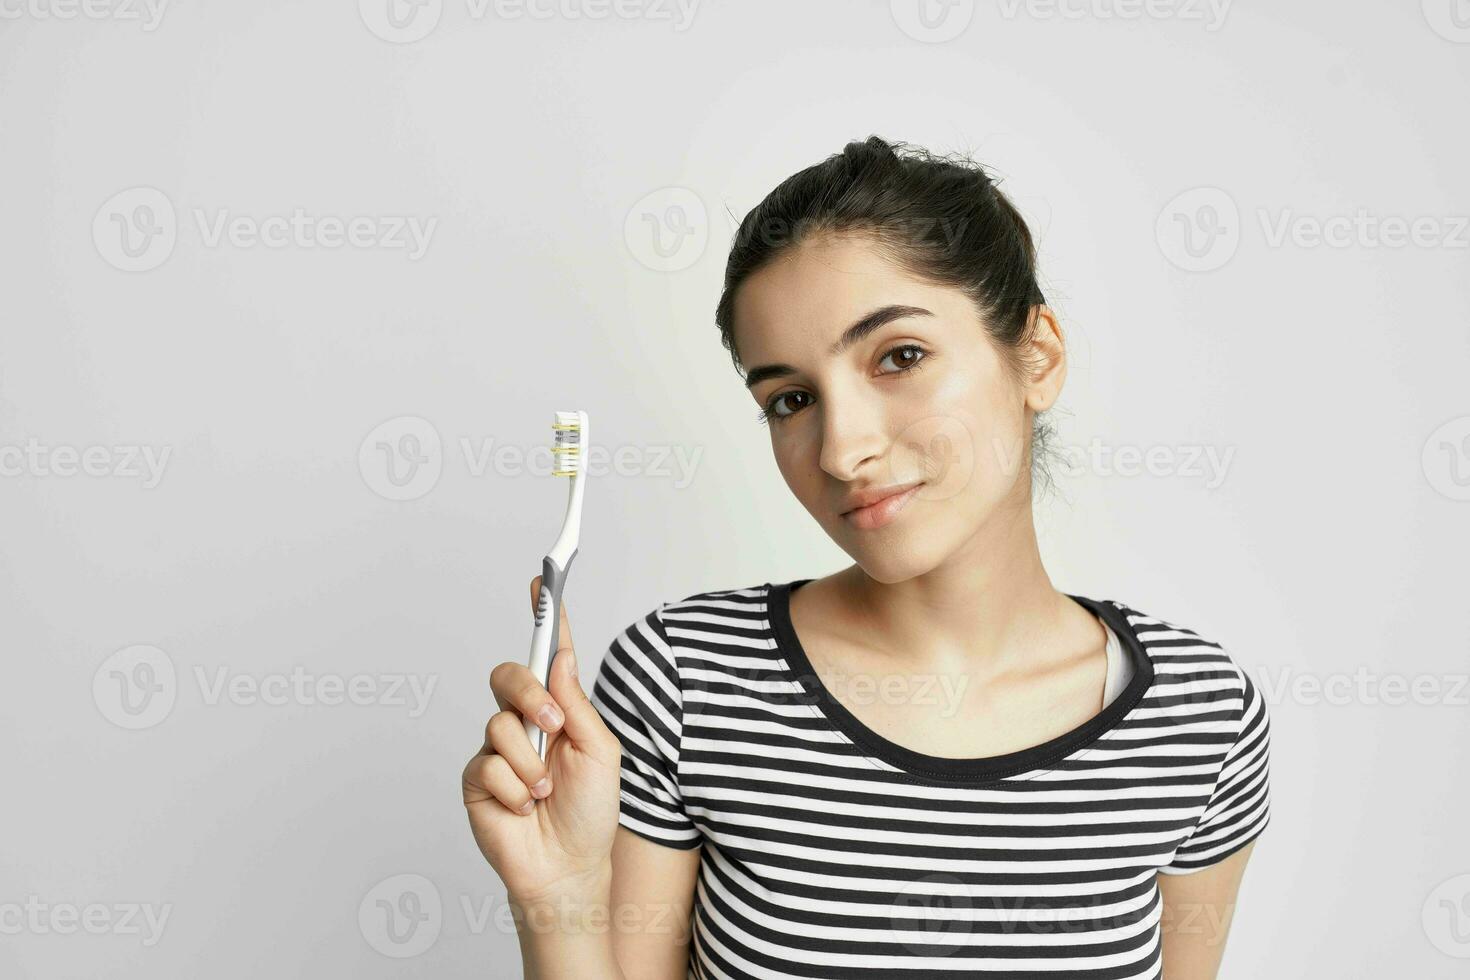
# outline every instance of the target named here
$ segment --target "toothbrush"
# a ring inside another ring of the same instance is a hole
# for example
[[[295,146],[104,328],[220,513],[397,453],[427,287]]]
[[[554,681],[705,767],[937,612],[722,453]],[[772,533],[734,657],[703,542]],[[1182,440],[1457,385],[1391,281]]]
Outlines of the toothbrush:
[[[571,477],[566,513],[561,530],[551,550],[543,559],[543,570],[536,610],[529,665],[534,676],[548,689],[552,660],[557,650],[562,593],[569,567],[577,552],[587,460],[588,414],[584,411],[565,412],[557,411],[554,420],[553,476]],[[541,759],[546,757],[547,733],[528,717],[524,721],[525,730]]]

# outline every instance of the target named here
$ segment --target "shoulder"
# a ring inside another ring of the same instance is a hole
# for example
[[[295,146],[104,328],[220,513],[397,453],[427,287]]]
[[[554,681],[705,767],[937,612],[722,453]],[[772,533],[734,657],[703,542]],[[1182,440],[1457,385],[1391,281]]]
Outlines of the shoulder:
[[[766,609],[770,582],[746,587],[700,591],[675,600],[662,601],[655,607],[641,614],[624,628],[614,640],[613,648],[631,648],[645,657],[656,658],[674,668],[686,667],[689,658],[712,653],[728,647],[766,647],[769,628]]]
[[[1154,673],[1152,695],[1160,706],[1205,711],[1221,720],[1239,725],[1248,714],[1264,711],[1264,702],[1250,674],[1229,643],[1213,631],[1206,633],[1156,613],[1145,612],[1120,601],[1104,600],[1123,616],[1151,663]]]
[[[768,600],[773,586],[769,583],[732,588],[701,591],[661,605],[657,614],[670,647],[677,653],[712,653],[728,647],[768,646],[769,627]]]

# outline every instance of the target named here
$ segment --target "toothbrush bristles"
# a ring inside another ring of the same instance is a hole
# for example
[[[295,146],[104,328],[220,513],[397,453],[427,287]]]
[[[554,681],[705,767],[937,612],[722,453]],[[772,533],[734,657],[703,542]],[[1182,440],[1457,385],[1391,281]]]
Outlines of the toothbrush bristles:
[[[553,426],[555,443],[552,449],[554,466],[552,476],[576,476],[580,462],[580,419],[577,412],[557,412]]]

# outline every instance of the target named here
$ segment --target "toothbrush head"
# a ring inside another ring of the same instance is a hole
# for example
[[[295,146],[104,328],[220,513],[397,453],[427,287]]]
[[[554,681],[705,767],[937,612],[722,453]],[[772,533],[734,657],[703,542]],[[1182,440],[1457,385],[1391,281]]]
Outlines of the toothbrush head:
[[[583,456],[583,423],[584,413],[574,411],[570,412],[557,411],[553,425],[555,441],[552,449],[553,457],[553,476],[576,477],[585,467]]]
[[[567,495],[567,508],[561,532],[548,556],[558,568],[565,570],[576,553],[580,526],[581,513],[588,472],[589,417],[586,411],[555,412],[553,427],[555,442],[552,448],[552,475],[570,477]]]

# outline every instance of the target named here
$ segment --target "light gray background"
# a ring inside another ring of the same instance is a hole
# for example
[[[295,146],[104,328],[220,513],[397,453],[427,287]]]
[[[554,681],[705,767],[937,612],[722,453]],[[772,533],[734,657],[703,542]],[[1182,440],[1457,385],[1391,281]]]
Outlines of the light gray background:
[[[0,460],[0,637],[3,641],[0,972],[7,976],[519,976],[501,888],[470,838],[456,782],[491,710],[489,668],[529,649],[529,583],[561,519],[567,483],[472,453],[549,445],[554,409],[589,410],[594,443],[625,450],[622,469],[593,477],[567,598],[587,684],[614,632],[656,605],[701,591],[825,574],[846,561],[785,488],[712,322],[732,225],[783,177],[871,134],[975,155],[997,170],[1038,233],[1044,282],[1070,338],[1073,362],[1058,421],[1064,445],[1155,450],[1155,471],[1127,475],[1101,461],[1070,467],[1037,510],[1049,569],[1060,588],[1121,601],[1219,639],[1267,690],[1273,722],[1273,818],[1246,875],[1223,976],[1459,977],[1470,963],[1470,788],[1470,637],[1464,565],[1470,519],[1470,282],[1466,242],[1470,12],[1462,0],[1205,4],[1185,0],[935,4],[926,28],[908,2],[702,2],[687,16],[667,3],[486,8],[434,0],[397,31],[385,3],[207,3],[69,8],[6,0],[0,26]],[[427,249],[208,241],[197,216],[258,222],[299,209],[313,219],[435,222]],[[290,692],[275,705],[214,684],[270,682],[297,669],[328,684],[365,685],[362,705]],[[130,272],[118,228],[161,195],[175,211],[172,252],[160,236]],[[438,482],[394,489],[377,445],[409,451],[422,418],[442,441],[417,443]],[[1345,245],[1313,243],[1311,227],[1363,211]],[[1425,219],[1418,244],[1380,246],[1375,228]],[[382,905],[409,911],[415,895],[425,918],[391,932]],[[126,447],[171,455],[155,481]],[[394,675],[434,684],[419,712]],[[67,448],[94,459],[93,472],[65,475]],[[169,916],[157,934],[130,906]],[[663,449],[696,461],[686,480]],[[61,459],[21,457],[29,440]],[[1188,461],[1213,451],[1222,474]]]

